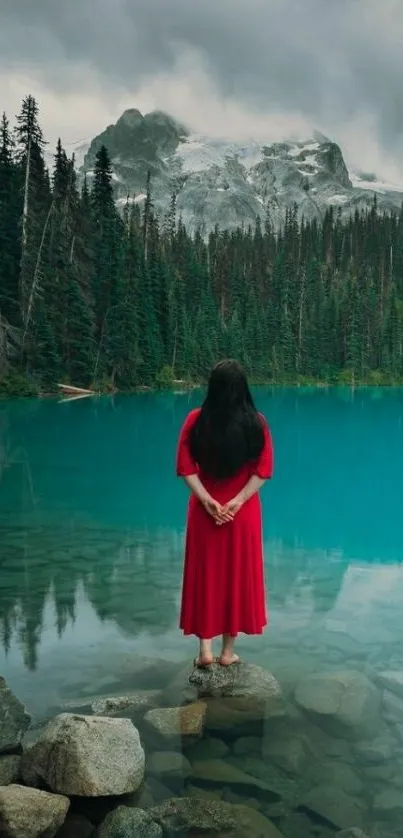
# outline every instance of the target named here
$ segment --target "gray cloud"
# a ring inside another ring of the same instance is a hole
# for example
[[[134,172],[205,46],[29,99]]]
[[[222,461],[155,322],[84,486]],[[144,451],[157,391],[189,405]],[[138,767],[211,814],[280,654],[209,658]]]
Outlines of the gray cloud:
[[[318,126],[324,126],[342,136],[351,119],[372,127],[382,148],[396,155],[403,150],[403,95],[401,83],[403,72],[403,5],[400,0],[202,0],[69,0],[68,4],[47,0],[0,0],[0,70],[10,73],[22,68],[41,73],[48,87],[67,90],[78,84],[78,68],[86,67],[100,79],[105,97],[112,97],[116,88],[132,93],[157,76],[175,72],[179,57],[188,50],[200,56],[210,78],[221,95],[270,115],[271,111],[301,113]]]

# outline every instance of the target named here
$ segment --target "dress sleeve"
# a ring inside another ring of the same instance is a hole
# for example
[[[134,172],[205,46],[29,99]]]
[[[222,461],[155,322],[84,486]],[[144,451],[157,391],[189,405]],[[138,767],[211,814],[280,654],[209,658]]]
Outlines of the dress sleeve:
[[[183,477],[195,474],[198,472],[197,464],[192,457],[189,446],[189,433],[200,411],[192,411],[187,417],[182,427],[179,437],[176,462],[176,473],[178,477]]]
[[[264,445],[261,453],[253,468],[253,473],[262,479],[270,479],[273,475],[274,458],[273,453],[273,447],[271,434],[265,418],[260,414],[264,432]]]

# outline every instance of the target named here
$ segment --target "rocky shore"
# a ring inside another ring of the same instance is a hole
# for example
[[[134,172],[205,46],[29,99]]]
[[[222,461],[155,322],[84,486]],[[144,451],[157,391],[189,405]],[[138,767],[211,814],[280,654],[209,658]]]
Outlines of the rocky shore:
[[[250,663],[227,669],[215,665],[208,670],[180,670],[163,690],[142,690],[125,695],[105,695],[62,712],[34,729],[25,708],[0,677],[0,838],[177,838],[333,838],[398,838],[403,817],[403,671],[382,672],[373,681],[361,671],[332,671],[302,677],[291,694],[284,695],[272,673]]]

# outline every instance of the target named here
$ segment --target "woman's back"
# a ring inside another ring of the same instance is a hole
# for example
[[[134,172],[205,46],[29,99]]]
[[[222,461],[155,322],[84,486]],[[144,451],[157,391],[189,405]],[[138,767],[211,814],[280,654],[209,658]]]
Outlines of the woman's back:
[[[259,414],[262,424],[264,436],[264,444],[260,457],[255,461],[246,462],[231,476],[217,478],[204,470],[194,459],[191,454],[189,442],[192,429],[201,414],[201,407],[191,411],[186,418],[182,431],[181,438],[178,450],[177,467],[178,474],[190,474],[196,471],[206,489],[222,504],[226,503],[240,491],[253,473],[263,477],[271,476],[273,464],[273,456],[270,436],[266,421],[263,416]]]

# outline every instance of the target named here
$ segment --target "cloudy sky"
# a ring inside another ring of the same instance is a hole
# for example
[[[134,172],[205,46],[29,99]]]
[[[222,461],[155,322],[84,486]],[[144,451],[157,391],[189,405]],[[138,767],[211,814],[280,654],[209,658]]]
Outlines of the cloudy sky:
[[[12,116],[18,111],[22,96],[31,91],[39,100],[45,134],[53,144],[60,134],[66,143],[87,140],[118,118],[126,107],[137,107],[144,112],[157,108],[171,113],[199,132],[240,138],[275,139],[294,135],[305,139],[315,127],[340,143],[350,166],[376,173],[386,179],[403,183],[403,0],[0,0],[0,108]]]

